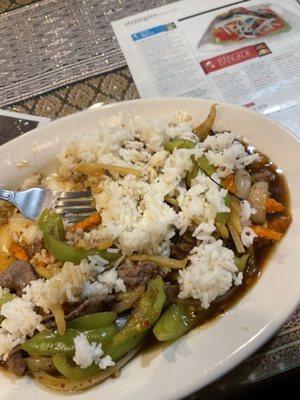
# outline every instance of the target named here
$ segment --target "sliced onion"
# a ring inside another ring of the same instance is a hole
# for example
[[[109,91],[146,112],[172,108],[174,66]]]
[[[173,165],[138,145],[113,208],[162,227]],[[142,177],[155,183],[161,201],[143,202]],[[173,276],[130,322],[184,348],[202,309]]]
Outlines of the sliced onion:
[[[239,218],[241,217],[241,201],[236,198],[237,197],[231,196],[230,199],[230,208],[235,211]]]
[[[60,335],[62,335],[65,333],[66,329],[66,323],[65,318],[64,311],[61,305],[57,303],[50,306],[50,309],[55,319],[56,325],[57,325],[57,329]]]
[[[217,222],[215,222],[215,225],[219,233],[222,238],[222,239],[227,240],[229,237],[229,233],[227,228],[225,224],[221,224]]]
[[[105,172],[103,171],[115,172],[119,173],[121,175],[133,174],[139,177],[142,175],[142,171],[139,170],[134,168],[105,164],[101,164],[81,163],[83,164],[79,164],[76,168],[77,171],[82,173],[88,176],[89,175],[101,175]]]
[[[162,256],[157,255],[135,254],[128,257],[128,259],[132,261],[147,261],[155,263],[160,267],[174,269],[182,269],[186,267],[187,263],[187,259],[179,260]]]
[[[30,357],[26,359],[27,361],[29,371],[33,373],[33,372],[40,371],[53,372],[57,371],[52,360],[52,357]]]
[[[229,216],[229,220],[230,220],[232,225],[234,226],[239,235],[241,235],[242,231],[242,226],[240,221],[240,217],[239,216],[233,207],[231,207],[231,210]]]
[[[127,292],[121,293],[117,295],[117,298],[118,302],[113,305],[112,310],[117,311],[115,312],[119,313],[123,312],[131,308],[141,296],[143,293],[145,289],[145,285],[140,285],[134,289]]]
[[[268,197],[268,183],[266,182],[255,182],[251,187],[248,197],[248,201],[250,204],[251,208],[255,209],[256,213],[251,216],[251,219],[254,223],[259,224],[263,224],[266,220],[266,209],[265,204]]]
[[[246,199],[248,196],[250,190],[251,184],[251,179],[250,175],[248,171],[244,169],[240,169],[242,170],[237,170],[234,176],[234,180],[236,188],[236,196],[242,199]]]
[[[103,381],[114,374],[119,370],[134,357],[139,350],[140,350],[141,346],[137,347],[128,353],[122,358],[113,366],[106,369],[95,375],[85,379],[74,381],[67,379],[61,376],[59,377],[53,376],[43,371],[33,372],[32,373],[35,379],[41,384],[47,388],[62,392],[68,392],[68,393],[81,391],[97,384]]]
[[[232,223],[233,222],[229,219],[227,223],[228,228],[231,235],[234,243],[239,254],[240,253],[245,253],[245,249],[241,240],[240,236],[235,227]]]

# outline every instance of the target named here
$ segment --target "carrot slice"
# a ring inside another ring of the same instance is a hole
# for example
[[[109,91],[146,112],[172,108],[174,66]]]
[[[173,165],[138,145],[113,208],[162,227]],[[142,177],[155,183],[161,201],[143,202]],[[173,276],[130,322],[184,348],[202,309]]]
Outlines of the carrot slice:
[[[236,192],[236,188],[234,180],[234,174],[232,174],[228,176],[224,179],[224,184],[226,188],[230,193],[234,193]]]
[[[276,200],[271,198],[267,198],[266,203],[265,201],[266,211],[269,214],[274,213],[281,212],[285,210],[285,206],[281,203],[277,201]]]
[[[279,232],[269,228],[265,227],[261,225],[255,225],[251,227],[254,232],[258,237],[276,241],[278,241],[282,238],[283,234]]]
[[[101,218],[100,214],[96,213],[83,220],[72,225],[69,229],[70,232],[73,233],[80,229],[84,230],[84,231],[89,229],[90,228],[100,224],[102,219]]]
[[[26,251],[21,245],[14,243],[13,242],[10,246],[10,249],[13,254],[14,254],[15,258],[19,259],[20,260],[29,261],[29,257]]]

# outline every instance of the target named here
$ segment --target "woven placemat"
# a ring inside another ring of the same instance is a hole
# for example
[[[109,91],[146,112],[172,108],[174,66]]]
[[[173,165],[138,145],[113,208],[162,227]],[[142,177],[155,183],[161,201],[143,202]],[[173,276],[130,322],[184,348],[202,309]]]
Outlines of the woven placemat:
[[[10,12],[0,15],[0,106],[8,105],[41,94],[70,83],[118,68],[125,65],[125,60],[113,33],[110,22],[114,20],[152,8],[170,3],[175,0],[141,0],[137,1],[101,0],[43,0]]]

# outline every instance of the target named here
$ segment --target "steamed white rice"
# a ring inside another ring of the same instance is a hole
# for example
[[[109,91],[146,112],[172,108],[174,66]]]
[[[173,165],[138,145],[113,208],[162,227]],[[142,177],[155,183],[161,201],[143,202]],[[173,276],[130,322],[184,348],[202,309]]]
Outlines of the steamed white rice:
[[[192,166],[191,155],[198,157],[204,154],[217,169],[214,179],[226,176],[236,170],[253,162],[258,156],[248,154],[243,147],[230,132],[210,136],[202,143],[198,143],[198,137],[192,133],[193,121],[181,122],[176,126],[159,121],[149,122],[139,120],[132,130],[117,124],[114,120],[111,126],[100,126],[98,131],[78,138],[60,157],[61,171],[71,173],[79,163],[103,163],[136,168],[143,173],[141,178],[131,175],[122,177],[117,174],[103,175],[98,181],[96,185],[92,185],[96,202],[96,206],[102,217],[102,224],[97,228],[80,235],[81,244],[85,244],[89,248],[95,246],[100,240],[113,240],[125,255],[137,252],[168,255],[170,248],[170,239],[175,235],[175,229],[179,229],[182,235],[194,217],[198,222],[200,238],[209,238],[214,230],[214,219],[217,212],[228,211],[224,204],[225,190],[220,188],[204,175],[199,175],[189,191],[181,182]],[[178,137],[193,140],[196,144],[195,149],[176,149],[171,155],[165,151],[163,145],[172,138]],[[164,196],[171,193],[175,190],[180,192],[179,200],[183,210],[177,214],[164,200]]]
[[[234,253],[223,245],[221,240],[216,241],[213,236],[215,229],[214,221],[217,213],[230,211],[224,201],[227,192],[201,172],[192,182],[191,189],[185,186],[184,179],[192,166],[191,156],[199,157],[204,154],[217,171],[212,178],[217,182],[237,169],[244,168],[256,159],[258,155],[249,155],[230,131],[210,136],[201,144],[192,131],[194,123],[190,119],[179,123],[160,121],[147,121],[137,118],[132,127],[125,127],[118,117],[100,126],[96,131],[80,134],[68,145],[59,158],[60,165],[59,174],[65,183],[56,181],[57,187],[68,189],[79,163],[94,164],[101,163],[133,168],[141,172],[141,178],[131,174],[122,177],[117,173],[105,174],[97,178],[88,176],[86,184],[91,185],[97,208],[102,218],[102,224],[88,232],[79,231],[73,234],[68,233],[67,240],[72,244],[79,244],[89,249],[94,248],[103,240],[111,240],[122,251],[123,257],[137,252],[149,254],[169,256],[171,240],[177,230],[182,235],[192,222],[195,226],[194,236],[201,242],[191,252],[189,259],[190,263],[186,269],[179,271],[180,298],[193,297],[206,309],[215,298],[226,293],[232,285],[239,285],[242,281],[242,274],[238,272],[234,262]],[[0,356],[6,357],[10,349],[34,334],[34,330],[42,330],[41,318],[34,310],[37,305],[47,313],[51,310],[51,305],[70,302],[96,295],[103,299],[115,292],[126,291],[123,280],[119,278],[115,268],[103,273],[103,259],[91,258],[76,266],[71,263],[65,263],[60,272],[48,280],[40,279],[25,288],[24,295],[2,306],[0,314],[4,317],[0,331]],[[74,361],[83,368],[95,363],[104,368],[113,364],[103,353],[102,349],[81,335],[75,339],[76,351]],[[175,149],[172,155],[164,150],[164,144],[173,138],[184,138],[194,141],[196,145],[194,149]],[[244,232],[242,236],[245,246],[250,245],[254,237],[247,225],[252,211],[245,202],[243,209]],[[164,200],[165,196],[176,193],[181,210],[177,213]],[[55,189],[55,178],[43,182]],[[42,251],[35,256],[37,261],[46,257]]]
[[[89,343],[89,342],[84,333],[81,333],[76,336],[74,340],[75,348],[75,354],[72,360],[83,369],[87,368],[93,364],[98,365],[100,369],[106,369],[107,367],[114,366],[115,362],[111,358],[110,356],[104,354],[101,343],[97,345],[95,342]]]
[[[179,271],[180,276],[179,280],[180,286],[179,298],[193,297],[195,299],[199,299],[203,308],[207,309],[213,300],[227,292],[233,284],[238,285],[242,284],[242,273],[238,271],[233,259],[234,255],[233,251],[223,246],[221,240],[205,244],[204,243],[193,249],[189,257],[190,265],[183,270]]]

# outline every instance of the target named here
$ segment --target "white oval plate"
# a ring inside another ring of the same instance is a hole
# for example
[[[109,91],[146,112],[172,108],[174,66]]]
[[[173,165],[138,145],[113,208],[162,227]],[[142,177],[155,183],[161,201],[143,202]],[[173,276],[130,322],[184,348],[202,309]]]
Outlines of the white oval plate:
[[[300,185],[300,143],[291,133],[276,123],[246,109],[226,104],[220,104],[215,129],[232,130],[238,137],[242,137],[266,154],[284,171],[290,188],[293,222],[287,234],[274,252],[257,284],[232,308],[221,317],[203,327],[192,332],[168,347],[157,349],[141,355],[124,368],[119,378],[110,380],[85,392],[71,396],[77,399],[128,400],[137,399],[150,400],[159,400],[178,399],[206,385],[238,364],[257,349],[276,332],[296,307],[300,299],[300,273],[299,269],[300,249],[299,243],[300,231],[300,203],[299,199]],[[14,187],[35,171],[45,169],[61,150],[65,142],[75,134],[86,132],[97,129],[98,122],[119,114],[126,120],[138,114],[146,118],[155,118],[162,116],[170,118],[178,111],[187,111],[198,122],[207,115],[211,102],[205,99],[167,99],[141,100],[116,104],[82,112],[59,120],[24,135],[0,147],[0,187]],[[28,377],[13,382],[3,374],[0,377],[0,399],[14,398],[16,400],[44,400],[60,398],[60,394],[45,391]],[[25,161],[29,163],[23,167],[18,169],[17,164]]]

